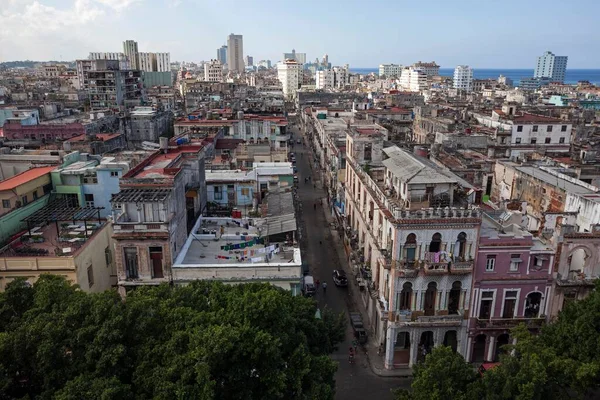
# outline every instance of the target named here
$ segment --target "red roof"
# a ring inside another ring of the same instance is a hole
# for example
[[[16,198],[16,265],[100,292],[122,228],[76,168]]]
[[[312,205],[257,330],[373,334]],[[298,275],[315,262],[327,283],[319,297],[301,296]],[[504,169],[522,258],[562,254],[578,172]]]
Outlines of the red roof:
[[[0,191],[11,190],[19,186],[29,182],[42,176],[48,173],[56,168],[56,166],[51,166],[47,167],[43,167],[33,168],[19,174],[13,177],[0,182]]]
[[[118,133],[98,133],[100,134],[95,134],[95,135],[98,140],[105,141],[112,139],[121,135]],[[90,136],[86,135],[87,134],[83,134],[78,136],[77,136],[67,140],[67,142],[82,142],[90,139]]]

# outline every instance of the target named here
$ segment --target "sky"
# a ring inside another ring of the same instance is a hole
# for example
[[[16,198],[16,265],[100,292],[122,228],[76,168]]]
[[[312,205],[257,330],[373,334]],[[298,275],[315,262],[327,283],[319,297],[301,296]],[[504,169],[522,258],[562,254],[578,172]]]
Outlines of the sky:
[[[348,65],[358,68],[376,67],[382,63],[412,64],[417,61],[435,61],[444,68],[465,64],[478,68],[533,68],[537,57],[548,49],[556,54],[569,56],[568,68],[600,68],[600,31],[596,28],[600,9],[600,0],[503,0],[429,0],[425,1],[405,0],[244,0],[0,0],[0,61],[25,60],[51,60],[68,61],[87,57],[90,51],[122,51],[122,41],[129,39],[137,40],[141,52],[170,52],[172,61],[200,61],[216,58],[216,49],[225,43],[229,33],[243,34],[244,55],[253,55],[255,62],[266,58],[276,62],[282,59],[282,54],[293,49],[306,53],[308,61],[327,54],[334,65]]]

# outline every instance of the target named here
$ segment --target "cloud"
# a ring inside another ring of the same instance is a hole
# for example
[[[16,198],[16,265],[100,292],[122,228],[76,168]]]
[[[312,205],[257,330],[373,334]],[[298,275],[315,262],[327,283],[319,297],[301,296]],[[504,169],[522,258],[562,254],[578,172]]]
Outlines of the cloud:
[[[3,0],[3,6],[0,10],[0,59],[7,60],[26,58],[34,58],[39,59],[52,58],[67,51],[73,53],[74,49],[69,49],[68,42],[72,45],[86,41],[99,32],[94,32],[94,28],[100,24],[113,18],[115,13],[119,13],[134,4],[144,0],[72,0],[65,8],[59,8],[45,4],[46,0]]]

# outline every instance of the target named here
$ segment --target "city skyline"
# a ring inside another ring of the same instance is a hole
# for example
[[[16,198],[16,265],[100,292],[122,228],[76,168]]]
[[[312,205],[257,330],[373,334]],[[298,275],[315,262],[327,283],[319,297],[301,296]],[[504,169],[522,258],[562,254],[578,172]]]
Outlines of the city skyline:
[[[169,51],[172,60],[196,62],[215,58],[215,50],[226,43],[228,35],[233,32],[244,36],[244,53],[253,55],[255,60],[280,61],[282,53],[292,49],[307,54],[307,62],[328,53],[334,65],[348,64],[352,67],[374,68],[383,63],[410,64],[414,62],[434,60],[444,68],[467,64],[475,68],[534,68],[537,56],[547,51],[569,56],[569,69],[600,68],[600,55],[589,51],[590,44],[600,39],[600,34],[588,29],[600,9],[600,4],[586,0],[569,3],[568,7],[554,1],[504,2],[506,8],[499,10],[492,4],[468,1],[459,11],[450,3],[432,1],[428,10],[412,4],[381,1],[373,6],[374,18],[365,19],[363,5],[355,1],[344,2],[344,7],[331,7],[330,11],[310,6],[312,0],[303,9],[280,3],[257,6],[233,0],[235,14],[227,14],[226,23],[218,22],[219,18],[208,18],[202,26],[197,25],[197,14],[210,15],[222,12],[218,5],[202,0],[3,0],[3,9],[0,13],[0,61],[26,60],[46,60],[69,61],[85,58],[89,52],[120,51],[124,40],[135,39],[145,51]],[[567,30],[548,29],[576,18],[578,22]],[[204,37],[192,46],[183,37]],[[167,26],[172,25],[167,36],[164,29],[155,29],[159,22]],[[310,33],[321,31],[321,36],[302,34],[305,30]],[[372,28],[356,29],[365,24]],[[529,15],[537,15],[533,22]],[[243,21],[254,21],[251,25]]]

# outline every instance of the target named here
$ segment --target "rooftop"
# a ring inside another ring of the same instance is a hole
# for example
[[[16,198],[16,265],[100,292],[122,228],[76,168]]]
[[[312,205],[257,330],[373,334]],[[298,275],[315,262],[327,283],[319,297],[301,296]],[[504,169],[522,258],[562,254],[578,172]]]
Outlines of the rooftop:
[[[567,192],[579,195],[591,195],[597,193],[599,189],[593,190],[594,187],[583,182],[559,173],[550,173],[546,168],[534,166],[521,166],[517,164],[513,164],[514,168],[518,171],[556,187],[562,189]]]
[[[13,177],[0,182],[0,191],[11,190],[19,186],[41,177],[44,175],[49,173],[57,167],[55,166],[51,166],[47,167],[43,167],[33,168],[19,174]]]
[[[240,220],[228,218],[205,218],[201,217],[195,227],[174,264],[181,264],[181,268],[187,265],[226,266],[236,266],[258,264],[273,264],[274,266],[293,263],[295,258],[294,249],[285,247],[283,243],[265,243],[261,238],[267,232],[261,232],[258,227],[247,224],[247,220]]]
[[[92,136],[84,134],[77,136],[74,137],[70,139],[66,140],[66,142],[75,142],[94,141],[92,140],[101,141],[105,141],[113,139],[120,136],[122,134],[116,133],[99,133]]]
[[[389,169],[394,175],[406,183],[415,184],[448,183],[459,183],[455,176],[447,176],[442,169],[431,164],[424,159],[420,159],[396,146],[392,146],[383,150],[390,158],[383,161],[383,165]]]

